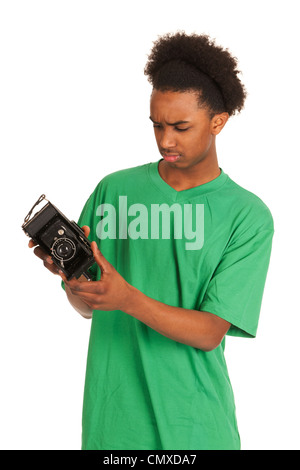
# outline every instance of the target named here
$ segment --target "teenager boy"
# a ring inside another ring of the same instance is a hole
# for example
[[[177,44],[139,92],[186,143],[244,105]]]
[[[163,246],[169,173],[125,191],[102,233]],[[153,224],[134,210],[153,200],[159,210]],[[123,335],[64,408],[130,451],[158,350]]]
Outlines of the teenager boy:
[[[228,51],[218,46],[206,35],[177,33],[160,37],[154,44],[144,72],[153,86],[150,107],[150,118],[161,157],[158,161],[107,175],[97,186],[84,207],[79,222],[91,240],[96,263],[93,268],[94,281],[89,282],[84,278],[67,281],[61,272],[69,302],[85,317],[92,318],[84,397],[82,449],[240,449],[233,394],[224,357],[225,335],[255,337],[270,256],[274,222],[269,210],[257,196],[239,186],[219,167],[216,148],[216,138],[230,117],[243,108],[246,92],[238,77],[237,62]],[[57,269],[38,246],[35,251],[50,271],[57,273]]]

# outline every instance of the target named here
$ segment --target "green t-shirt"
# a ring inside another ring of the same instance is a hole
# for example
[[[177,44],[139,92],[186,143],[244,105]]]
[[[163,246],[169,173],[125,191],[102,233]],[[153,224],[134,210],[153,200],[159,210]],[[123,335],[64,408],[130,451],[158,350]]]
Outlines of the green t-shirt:
[[[273,231],[273,220],[268,208],[258,197],[236,184],[221,170],[220,176],[208,183],[186,190],[178,192],[161,179],[156,162],[107,175],[98,185],[88,200],[79,219],[79,225],[88,225],[91,229],[89,238],[96,241],[105,257],[127,281],[145,294],[168,305],[210,312],[230,322],[229,335],[255,337],[270,256]],[[234,399],[224,356],[225,338],[219,347],[207,352],[179,343],[160,334],[133,317],[120,311],[93,311],[84,396],[82,449],[131,450],[240,449],[240,442],[235,413]],[[100,269],[94,264],[95,279],[100,279]]]

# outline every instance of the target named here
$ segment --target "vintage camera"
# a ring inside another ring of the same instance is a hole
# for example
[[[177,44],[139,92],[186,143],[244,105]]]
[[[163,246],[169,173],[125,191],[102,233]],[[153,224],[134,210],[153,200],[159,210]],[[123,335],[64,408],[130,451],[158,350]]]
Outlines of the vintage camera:
[[[92,277],[88,270],[95,262],[90,242],[85,236],[83,231],[74,221],[70,221],[52,204],[42,195],[34,205],[24,220],[22,227],[25,233],[37,243],[44,251],[50,255],[53,261],[63,272],[68,280],[74,277],[78,278],[82,274],[90,281]],[[30,219],[34,208],[44,200],[48,203]]]

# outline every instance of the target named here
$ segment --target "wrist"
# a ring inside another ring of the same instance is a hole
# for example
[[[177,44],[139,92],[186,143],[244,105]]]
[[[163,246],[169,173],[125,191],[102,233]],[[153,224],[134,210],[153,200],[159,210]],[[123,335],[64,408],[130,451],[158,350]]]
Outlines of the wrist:
[[[126,292],[123,298],[122,306],[121,310],[125,313],[130,315],[135,316],[136,307],[138,295],[142,293],[141,292],[133,286],[126,282],[126,287],[125,292]]]

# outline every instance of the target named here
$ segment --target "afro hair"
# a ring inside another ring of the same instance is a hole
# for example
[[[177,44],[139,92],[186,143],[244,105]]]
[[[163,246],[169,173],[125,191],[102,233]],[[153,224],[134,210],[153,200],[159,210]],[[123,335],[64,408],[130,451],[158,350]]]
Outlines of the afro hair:
[[[180,92],[195,91],[199,93],[199,103],[209,108],[212,116],[217,113],[226,112],[231,116],[242,110],[247,94],[245,89],[238,76],[237,59],[231,55],[229,51],[217,45],[209,36],[193,34],[188,35],[184,32],[178,32],[174,34],[170,33],[159,37],[155,42],[147,61],[144,72],[152,86],[159,91],[176,91]]]

